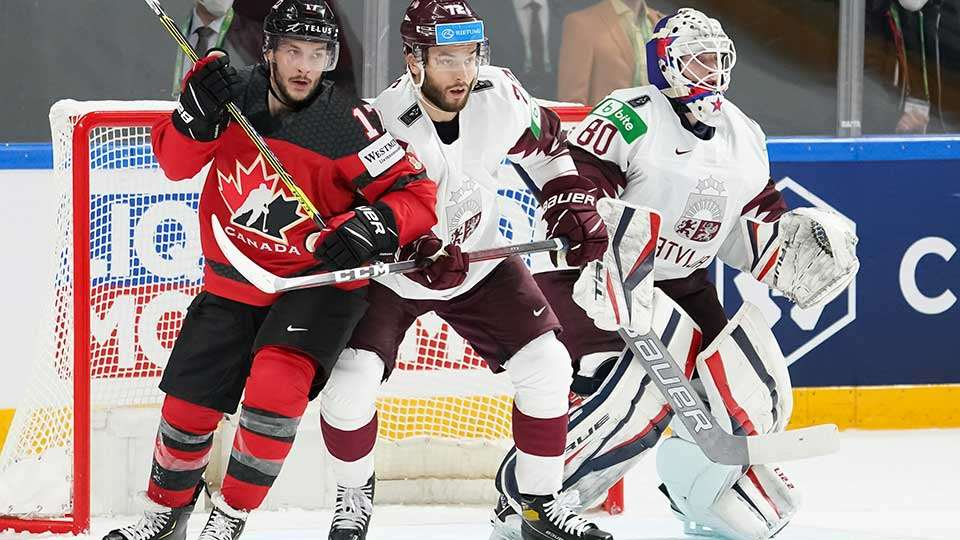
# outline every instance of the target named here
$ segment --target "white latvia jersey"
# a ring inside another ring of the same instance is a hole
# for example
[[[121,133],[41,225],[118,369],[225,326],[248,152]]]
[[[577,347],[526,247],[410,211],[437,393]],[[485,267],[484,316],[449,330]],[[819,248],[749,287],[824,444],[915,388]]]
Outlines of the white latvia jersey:
[[[662,218],[655,265],[655,280],[682,278],[710,264],[737,223],[745,206],[762,192],[770,177],[770,173],[764,135],[760,127],[729,100],[724,100],[714,136],[709,140],[702,140],[684,128],[667,98],[654,85],[615,91],[601,102],[569,135],[567,142],[621,168],[626,184],[617,188],[621,199],[659,211]]]
[[[428,176],[438,183],[437,206],[438,222],[432,230],[446,244],[457,243],[465,252],[506,245],[507,241],[498,231],[500,212],[497,200],[497,189],[504,184],[495,177],[503,162],[528,130],[539,131],[541,109],[506,70],[491,66],[481,66],[478,81],[459,117],[459,138],[450,145],[444,144],[439,137],[433,123],[419,102],[417,89],[407,73],[376,98],[372,105],[379,112],[384,127],[399,141],[413,151],[425,166]],[[493,270],[500,261],[471,263],[466,280],[458,287],[439,291],[430,289],[401,276],[385,276],[377,280],[404,298],[419,299],[448,299],[468,291]],[[547,160],[536,172],[537,177],[553,177],[572,171],[572,162],[566,161],[563,166]]]

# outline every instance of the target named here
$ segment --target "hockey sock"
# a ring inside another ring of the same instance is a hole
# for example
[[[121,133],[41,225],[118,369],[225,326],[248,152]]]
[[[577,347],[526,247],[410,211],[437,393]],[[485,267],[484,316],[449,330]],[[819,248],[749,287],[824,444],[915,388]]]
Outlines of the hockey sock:
[[[223,499],[234,509],[248,511],[259,507],[277,477],[292,446],[301,417],[307,406],[309,392],[316,368],[312,359],[302,353],[276,347],[265,347],[256,353],[247,383],[237,431],[222,488]]]
[[[564,463],[564,453],[568,423],[568,397],[572,371],[570,356],[553,332],[547,332],[529,342],[508,361],[506,368],[516,390],[515,403],[512,415],[513,438],[517,448],[516,478],[520,493],[526,495],[548,495],[558,492],[561,488]]]
[[[157,504],[172,508],[178,508],[188,505],[208,463],[213,440],[213,434],[222,416],[221,412],[195,404],[167,395],[162,406],[162,415],[156,441],[151,474],[146,495]]]
[[[512,417],[513,435],[517,450],[517,463],[516,472],[519,491],[525,495],[548,495],[559,491],[562,480],[564,461],[563,457],[566,440],[568,418],[566,414],[553,418],[536,418],[523,413],[520,409],[514,406]]]
[[[321,396],[321,428],[325,445],[332,458],[332,466],[338,486],[357,488],[364,487],[374,472],[374,449],[378,428],[378,422],[376,414],[376,396],[384,371],[384,364],[377,354],[371,351],[349,348],[344,350],[333,369]]]
[[[349,431],[339,429],[327,423],[326,418],[321,418],[321,427],[324,440],[328,450],[333,458],[333,469],[339,486],[355,488],[364,486],[373,474],[374,470],[374,459],[373,452],[378,430],[377,416],[375,414],[368,424],[358,429]]]

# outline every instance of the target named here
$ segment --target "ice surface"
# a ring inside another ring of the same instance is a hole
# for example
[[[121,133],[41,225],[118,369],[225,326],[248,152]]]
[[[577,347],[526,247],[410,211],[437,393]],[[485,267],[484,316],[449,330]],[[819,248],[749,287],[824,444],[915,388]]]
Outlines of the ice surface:
[[[874,432],[850,431],[841,434],[842,443],[840,452],[831,456],[785,464],[782,469],[803,491],[805,502],[794,522],[778,536],[777,540],[960,540],[960,468],[956,462],[960,452],[960,429]],[[455,506],[433,507],[405,506],[377,506],[369,540],[488,539],[488,508]],[[658,492],[653,459],[648,458],[627,477],[626,513],[614,517],[596,513],[591,515],[618,540],[677,540],[685,538],[680,523],[671,516],[663,498]],[[331,513],[290,510],[279,512],[259,512],[252,515],[243,538],[247,540],[301,540],[326,538]],[[94,518],[91,535],[76,537],[81,540],[100,539],[110,528],[131,523],[134,517]],[[198,510],[191,523],[189,538],[196,538],[206,518]],[[0,533],[0,540],[43,537]]]

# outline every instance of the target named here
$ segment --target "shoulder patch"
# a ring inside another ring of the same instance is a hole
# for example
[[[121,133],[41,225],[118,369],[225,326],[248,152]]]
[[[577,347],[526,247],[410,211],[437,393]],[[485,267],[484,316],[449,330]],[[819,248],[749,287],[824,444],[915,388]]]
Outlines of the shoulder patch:
[[[409,127],[423,116],[422,109],[418,106],[420,105],[415,103],[400,115],[398,118],[403,124]]]
[[[396,163],[406,154],[400,144],[388,133],[386,133],[358,153],[361,160],[371,177],[377,177]]]
[[[608,98],[602,101],[592,110],[590,114],[604,118],[613,124],[617,130],[627,143],[631,144],[648,131],[648,127],[636,111],[628,105],[614,98]]]
[[[494,88],[494,83],[489,80],[478,80],[473,89],[471,93],[477,93],[485,91]]]
[[[628,101],[627,104],[634,108],[638,108],[643,106],[650,102],[650,96],[643,95]]]

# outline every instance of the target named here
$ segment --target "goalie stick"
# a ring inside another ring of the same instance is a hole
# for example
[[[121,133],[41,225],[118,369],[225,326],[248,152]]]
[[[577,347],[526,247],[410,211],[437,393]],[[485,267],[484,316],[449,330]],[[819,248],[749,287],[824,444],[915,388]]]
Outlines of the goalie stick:
[[[831,453],[837,450],[839,443],[837,426],[829,424],[782,432],[747,436],[733,435],[722,428],[657,335],[651,330],[641,334],[622,323],[635,317],[631,314],[618,319],[618,333],[665,398],[694,441],[712,462],[728,465],[750,465],[802,459]],[[606,223],[610,239],[608,250],[612,251],[616,268],[606,274],[621,283],[619,290],[631,295],[645,284],[652,287],[655,253],[654,246],[659,236],[659,216],[646,222],[634,221],[644,215],[655,216],[654,212],[613,199],[602,199],[598,204],[598,208]],[[632,302],[626,297],[623,314],[629,313]],[[646,239],[642,246],[637,244],[637,239]],[[637,234],[629,234],[629,229],[634,229]]]
[[[744,465],[774,463],[808,458],[836,452],[839,442],[837,426],[829,424],[781,432],[748,436],[733,435],[723,430],[657,336],[652,331],[643,335],[621,327],[618,333],[668,402],[693,439],[707,457],[713,462],[728,465]]]
[[[390,274],[399,274],[411,272],[420,268],[417,261],[412,260],[393,263],[376,263],[368,266],[310,275],[293,277],[280,277],[268,271],[249,258],[234,245],[221,225],[217,216],[213,215],[211,221],[215,240],[226,258],[247,280],[261,291],[270,294],[300,289],[330,285],[373,278]],[[483,261],[504,258],[512,255],[527,254],[565,249],[567,245],[565,241],[560,239],[554,239],[476,251],[468,253],[470,261]]]
[[[299,186],[295,182],[292,177],[269,147],[266,142],[250,123],[235,104],[231,102],[226,105],[226,109],[251,140],[264,158],[274,169],[284,184],[309,216],[320,228],[324,228],[325,224],[319,212]],[[197,53],[182,34],[176,24],[164,11],[158,0],[144,0],[159,18],[163,26],[175,40],[186,56],[193,62],[197,62],[199,58]]]

